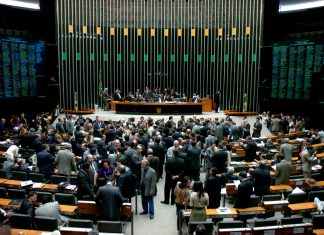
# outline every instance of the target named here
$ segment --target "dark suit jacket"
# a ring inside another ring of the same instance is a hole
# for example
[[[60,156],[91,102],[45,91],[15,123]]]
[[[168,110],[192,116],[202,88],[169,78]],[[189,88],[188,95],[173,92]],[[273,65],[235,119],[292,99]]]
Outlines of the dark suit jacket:
[[[78,186],[77,192],[78,198],[83,198],[83,196],[93,196],[94,194],[92,186],[91,180],[88,174],[82,170],[81,169],[78,173],[77,178],[77,188]]]
[[[123,197],[126,198],[130,198],[134,196],[135,194],[135,180],[133,177],[133,173],[130,171],[132,170],[129,170],[123,174],[119,177],[118,184],[120,190]]]
[[[160,161],[161,164],[161,161],[163,165],[165,157],[166,152],[165,147],[164,148],[163,144],[159,143],[160,144],[155,143],[152,148],[153,152],[153,155],[159,157]]]
[[[166,177],[167,180],[171,179],[172,176],[178,175],[181,177],[183,176],[185,167],[184,159],[177,157],[172,157],[170,158],[169,158],[165,165]]]
[[[243,148],[245,151],[246,156],[245,159],[247,162],[253,162],[256,157],[256,152],[258,147],[257,146],[255,142],[253,141],[248,142],[246,145],[243,145]]]
[[[207,180],[205,186],[204,191],[208,194],[209,198],[209,204],[208,208],[217,208],[220,206],[221,194],[222,181],[221,177],[211,175]]]
[[[19,213],[28,215],[32,217],[33,219],[35,215],[35,204],[31,202],[31,201],[27,199],[23,199],[22,203],[21,204],[19,209]]]
[[[112,96],[115,102],[116,101],[121,101],[121,95],[119,92],[120,96],[119,96],[117,92],[114,92]]]
[[[103,219],[108,220],[113,220],[111,221],[118,220],[120,217],[120,208],[124,200],[118,187],[117,187],[107,184],[107,185],[100,187],[97,193],[96,198],[96,203],[101,209],[101,215]]]
[[[201,151],[200,147],[196,146],[191,146],[188,148],[187,155],[187,161],[188,169],[189,171],[194,170],[199,170],[200,168],[200,159]]]
[[[259,168],[258,168],[254,170],[251,175],[252,175],[252,179],[254,179],[254,187],[255,195],[260,196],[262,196],[269,193],[270,189],[270,185],[271,181],[270,172],[267,170]]]
[[[218,174],[221,173],[225,172],[225,167],[227,159],[228,154],[227,153],[225,150],[217,150],[219,151],[215,151],[215,152],[211,159],[212,165],[218,169]]]
[[[245,208],[249,207],[249,202],[251,194],[252,196],[253,190],[253,186],[251,182],[247,179],[245,179],[239,184],[238,189],[237,197],[234,206],[234,208]]]
[[[39,169],[41,174],[48,175],[52,174],[54,171],[54,164],[55,157],[50,153],[46,151],[42,151],[37,154],[37,165]]]

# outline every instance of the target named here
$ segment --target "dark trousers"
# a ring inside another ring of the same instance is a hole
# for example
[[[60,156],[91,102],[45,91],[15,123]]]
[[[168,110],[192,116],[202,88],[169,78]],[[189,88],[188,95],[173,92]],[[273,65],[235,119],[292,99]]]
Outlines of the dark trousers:
[[[148,211],[150,215],[154,215],[154,205],[153,196],[146,196],[144,195],[144,191],[141,192],[142,203],[143,211],[144,213],[148,213]]]
[[[181,210],[185,209],[184,205],[178,204],[176,204],[177,221],[177,228],[179,232],[180,228],[180,221],[181,217],[180,212]]]
[[[159,163],[160,161],[159,168],[159,176],[157,177],[162,178],[163,176],[163,168],[165,160],[165,156],[161,157],[159,157]]]
[[[190,170],[189,175],[190,173],[190,175],[194,181],[199,181],[200,179],[200,169],[198,169],[192,170],[194,169]]]
[[[169,203],[170,193],[170,189],[171,191],[171,204],[174,204],[175,202],[174,190],[176,185],[178,181],[177,179],[175,180],[172,179],[168,177],[165,179],[164,194],[164,202]]]

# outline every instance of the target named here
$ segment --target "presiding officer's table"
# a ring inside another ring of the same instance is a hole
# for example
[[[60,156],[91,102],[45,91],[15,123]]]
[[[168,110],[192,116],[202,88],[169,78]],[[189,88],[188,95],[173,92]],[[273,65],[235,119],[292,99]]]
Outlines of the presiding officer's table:
[[[137,114],[141,113],[156,114],[164,113],[165,114],[201,114],[203,109],[203,104],[201,103],[179,102],[181,103],[165,103],[139,102],[112,102],[112,111],[114,106],[115,109],[117,114]]]

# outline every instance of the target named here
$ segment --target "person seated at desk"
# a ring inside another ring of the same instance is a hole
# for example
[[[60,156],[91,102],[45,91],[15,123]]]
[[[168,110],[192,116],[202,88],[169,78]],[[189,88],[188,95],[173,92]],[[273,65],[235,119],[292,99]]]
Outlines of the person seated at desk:
[[[50,197],[51,196],[45,195],[43,197],[42,205],[40,205],[40,207],[35,210],[35,215],[38,216],[45,216],[55,218],[58,220],[58,225],[61,226],[68,222],[69,219],[67,217],[63,216],[60,214],[61,212],[59,204],[57,201],[51,202]]]
[[[249,202],[251,194],[252,196],[253,190],[253,185],[251,181],[247,178],[247,174],[245,171],[241,171],[239,174],[239,179],[240,177],[241,182],[238,186],[238,190],[237,197],[235,201],[234,208],[245,208],[249,207]]]
[[[198,95],[195,93],[194,92],[191,100],[191,102],[196,103],[198,103],[199,99],[200,101],[199,95]]]
[[[125,100],[130,102],[135,100],[135,98],[133,94],[131,93],[133,92],[129,92],[127,96],[126,95]]]
[[[10,218],[12,216],[12,212],[7,212],[1,208],[0,209],[0,223],[6,219],[6,218]]]
[[[119,89],[117,88],[113,94],[112,97],[114,101],[122,101],[122,97]]]
[[[22,202],[19,209],[18,208],[18,213],[23,214],[25,214],[31,216],[32,220],[35,216],[35,208],[37,205],[36,200],[37,202],[37,193],[35,191],[31,191],[28,193],[27,200],[25,197]]]
[[[28,164],[26,162],[25,164],[25,159],[17,158],[19,159],[15,159],[16,164],[14,166],[13,165],[11,170],[14,171],[24,172],[28,173],[32,171],[28,168]]]

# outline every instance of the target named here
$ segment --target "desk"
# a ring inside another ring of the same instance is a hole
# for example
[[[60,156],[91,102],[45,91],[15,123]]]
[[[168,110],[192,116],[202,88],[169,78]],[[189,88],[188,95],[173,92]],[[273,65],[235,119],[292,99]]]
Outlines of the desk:
[[[24,235],[40,235],[44,232],[45,234],[45,231],[34,230],[20,229],[11,229],[11,235],[19,235],[17,234],[22,233]]]
[[[316,144],[312,145],[313,148],[317,148],[324,147],[324,143],[318,143],[320,144]]]
[[[41,189],[42,191],[55,192],[53,193],[59,192],[58,188],[58,184],[44,184],[44,185]],[[70,193],[72,194],[77,192],[77,188],[74,190],[68,190],[66,189],[62,192],[66,193]]]
[[[282,225],[281,228],[281,234],[298,234],[309,235],[313,234],[313,225],[310,223],[300,223],[302,224],[298,224]]]
[[[78,234],[82,235],[82,234],[86,235],[93,229],[89,228],[85,228],[69,227],[62,227],[58,230],[60,230],[61,235],[80,235]]]
[[[22,186],[19,184],[23,181],[15,180],[7,180],[1,183],[3,186],[12,187],[18,187]]]
[[[304,202],[306,203],[301,203],[289,204],[288,206],[289,210],[293,213],[297,213],[303,211],[313,211],[317,209],[316,204],[313,202]]]
[[[0,207],[7,207],[14,208],[18,208],[21,206],[19,205],[12,205],[10,204],[12,200],[13,199],[0,198]]]
[[[275,201],[265,201],[262,203],[262,207],[268,212],[274,212],[281,211],[289,204],[288,200],[277,200]]]
[[[238,213],[239,216],[252,215],[264,214],[267,211],[264,208],[260,207],[249,207],[247,208],[235,208]]]
[[[117,115],[118,114],[136,114],[141,113],[158,114],[162,113],[183,114],[202,114],[203,107],[202,103],[193,103],[189,102],[177,103],[162,103],[142,102],[113,102],[116,110]]]
[[[318,181],[314,184],[309,186],[312,188],[320,188],[324,187],[324,181]]]
[[[273,193],[279,193],[288,192],[292,191],[292,187],[288,185],[273,185],[271,186],[270,187],[270,191]]]
[[[75,215],[77,211],[78,207],[77,206],[67,205],[59,205],[60,207],[60,209],[63,214],[70,215]]]
[[[318,235],[324,235],[324,229],[315,229],[317,230],[313,230],[313,234]]]
[[[1,184],[9,179],[0,178],[0,184]]]
[[[324,158],[324,152],[322,153],[318,153],[317,152],[316,157],[320,159],[320,158]]]

